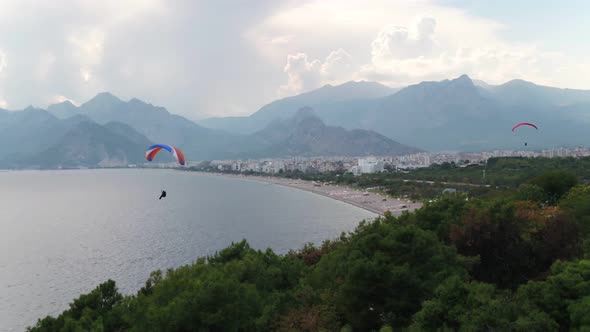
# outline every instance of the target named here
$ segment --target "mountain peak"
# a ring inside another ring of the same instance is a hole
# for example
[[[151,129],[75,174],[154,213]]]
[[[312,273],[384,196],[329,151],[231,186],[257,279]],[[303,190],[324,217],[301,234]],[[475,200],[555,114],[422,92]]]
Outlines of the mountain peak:
[[[117,104],[122,102],[119,98],[108,92],[102,92],[98,94],[93,98],[84,104],[84,105],[91,104],[98,104],[102,105],[111,104]]]
[[[465,74],[462,75],[450,81],[451,84],[457,86],[457,85],[464,86],[474,86],[473,80],[467,75]]]
[[[472,81],[470,77],[466,74],[463,74],[461,75],[457,78],[454,80],[467,80]]]
[[[138,104],[143,105],[147,105],[149,104],[139,99],[134,97],[135,98],[130,99],[129,102],[131,104]]]
[[[298,110],[293,117],[280,121],[276,121],[253,135],[260,141],[265,142],[266,147],[257,152],[260,156],[268,157],[302,155],[311,156],[326,156],[330,155],[347,156],[358,156],[370,154],[375,155],[394,155],[418,152],[418,149],[405,146],[375,132],[360,129],[354,130],[347,130],[341,127],[327,126],[315,113],[311,107],[303,107]]]
[[[499,86],[510,87],[532,86],[538,86],[534,83],[521,79],[513,79]]]
[[[76,106],[68,100],[55,104],[49,105],[47,109],[48,112],[61,119],[63,119],[71,117],[76,114],[77,114],[77,106]]]

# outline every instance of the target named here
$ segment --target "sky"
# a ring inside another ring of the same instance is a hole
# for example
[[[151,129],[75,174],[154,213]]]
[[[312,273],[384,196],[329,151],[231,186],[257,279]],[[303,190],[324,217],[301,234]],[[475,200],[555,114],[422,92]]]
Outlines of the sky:
[[[376,81],[396,88],[428,80],[444,80],[465,74],[492,84],[498,84],[517,78],[555,87],[590,89],[590,22],[585,15],[590,12],[590,1],[474,0],[218,0],[214,1],[196,0],[1,0],[0,6],[0,108],[19,110],[31,105],[42,108],[66,100],[80,105],[100,92],[108,91],[125,100],[135,97],[191,119],[219,116],[249,115],[273,100],[316,89],[324,85],[363,80]]]

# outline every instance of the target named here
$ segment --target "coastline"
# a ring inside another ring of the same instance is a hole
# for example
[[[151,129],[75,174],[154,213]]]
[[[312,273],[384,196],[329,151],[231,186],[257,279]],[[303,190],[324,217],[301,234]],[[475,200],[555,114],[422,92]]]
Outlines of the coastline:
[[[418,202],[413,202],[409,200],[395,198],[372,192],[339,185],[315,183],[311,181],[275,177],[251,175],[205,172],[195,171],[200,175],[217,176],[240,179],[256,181],[284,186],[309,192],[346,203],[382,216],[388,211],[395,215],[399,215],[404,211],[412,211],[423,206]]]

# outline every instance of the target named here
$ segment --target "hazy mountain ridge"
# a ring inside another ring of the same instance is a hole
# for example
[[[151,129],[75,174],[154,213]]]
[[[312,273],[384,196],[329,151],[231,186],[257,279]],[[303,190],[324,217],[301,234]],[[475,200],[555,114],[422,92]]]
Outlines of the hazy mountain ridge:
[[[492,97],[512,105],[520,105],[530,103],[539,106],[547,105],[556,106],[569,106],[582,103],[590,103],[590,90],[568,89],[563,89],[539,85],[519,79],[515,79],[498,86],[494,86],[489,89],[492,93]]]
[[[182,147],[184,152],[197,160],[202,160],[223,157],[225,153],[222,148],[231,144],[238,140],[236,136],[225,132],[202,127],[183,117],[169,113],[164,107],[155,106],[135,98],[126,102],[107,92],[100,94],[78,107],[62,106],[56,105],[47,109],[51,111],[66,108],[77,114],[83,114],[99,124],[105,124],[109,122],[119,122],[130,126],[153,142],[164,143]]]
[[[420,152],[418,149],[401,144],[375,132],[364,130],[349,130],[339,127],[326,126],[311,108],[301,108],[292,118],[285,120],[277,120],[270,124],[264,129],[252,135],[261,141],[266,141],[269,146],[256,154],[262,157],[309,156],[352,156],[375,155],[399,155]]]
[[[507,149],[521,148],[526,137],[519,137],[510,131],[513,124],[523,121],[536,122],[542,129],[539,135],[532,137],[530,148],[536,149],[566,145],[578,145],[590,139],[590,135],[585,128],[590,118],[590,91],[547,87],[520,80],[515,80],[499,85],[492,85],[472,79],[465,74],[455,79],[411,85],[387,96],[370,99],[340,100],[333,98],[313,106],[317,114],[327,125],[339,126],[349,129],[362,129],[373,130],[388,137],[428,150],[464,150]],[[283,107],[274,102],[265,106],[249,117],[232,118],[230,122],[245,126],[239,130],[246,131],[251,129],[247,123],[251,120],[271,112],[290,114],[291,108],[309,106],[305,95],[289,97],[289,107]],[[221,128],[223,119],[218,119],[218,124]]]
[[[587,126],[590,121],[590,91],[544,87],[516,79],[501,85],[487,85],[483,82],[474,83],[467,75],[455,79],[415,84],[397,91],[372,82],[355,82],[333,87],[329,86],[304,94],[275,101],[248,118],[261,121],[256,124],[267,123],[264,127],[247,135],[202,127],[183,117],[169,113],[166,109],[135,99],[124,101],[109,93],[101,93],[79,107],[67,102],[49,106],[48,111],[29,107],[22,111],[0,110],[0,139],[7,144],[0,154],[0,163],[5,167],[23,167],[24,163],[34,161],[42,167],[116,165],[142,162],[145,149],[150,142],[172,144],[184,150],[188,160],[227,159],[284,156],[395,154],[415,152],[419,150],[395,142],[397,141],[428,150],[472,150],[520,148],[525,140],[532,149],[566,145],[578,145],[590,139]],[[523,121],[534,122],[540,127],[540,131],[517,136],[509,130],[514,124]],[[318,105],[313,112],[306,109],[298,112],[308,101]],[[248,126],[244,118],[233,119]],[[52,156],[65,158],[59,164]],[[361,99],[371,94],[378,97]]]
[[[112,122],[105,125],[101,125],[89,120],[79,122],[66,132],[59,142],[34,157],[22,161],[30,167],[50,168],[65,167],[124,167],[130,164],[142,163],[144,159],[144,152],[151,142],[146,138],[125,124]]]
[[[30,107],[22,111],[0,111],[0,140],[4,143],[4,147],[0,152],[0,161],[4,164],[37,154],[57,143],[69,128],[79,121],[84,120],[79,117],[75,117],[65,120],[60,120],[46,111]]]
[[[264,106],[259,110],[250,116],[238,117],[216,118],[209,118],[197,122],[206,127],[224,130],[231,132],[243,134],[250,134],[262,129],[275,119],[286,119],[292,116],[302,107],[311,107],[317,111],[335,103],[361,101],[366,101],[395,93],[398,89],[388,87],[379,83],[363,81],[357,82],[352,81],[337,86],[327,85],[312,91],[274,101]]]

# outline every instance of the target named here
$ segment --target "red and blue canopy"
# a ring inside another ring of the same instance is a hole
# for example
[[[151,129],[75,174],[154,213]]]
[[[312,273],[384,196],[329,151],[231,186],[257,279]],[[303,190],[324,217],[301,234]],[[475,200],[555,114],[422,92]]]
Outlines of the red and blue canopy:
[[[181,150],[169,145],[163,144],[156,144],[149,147],[146,153],[146,159],[151,162],[161,149],[164,149],[170,152],[174,157],[180,165],[185,165],[185,158],[183,153]]]

